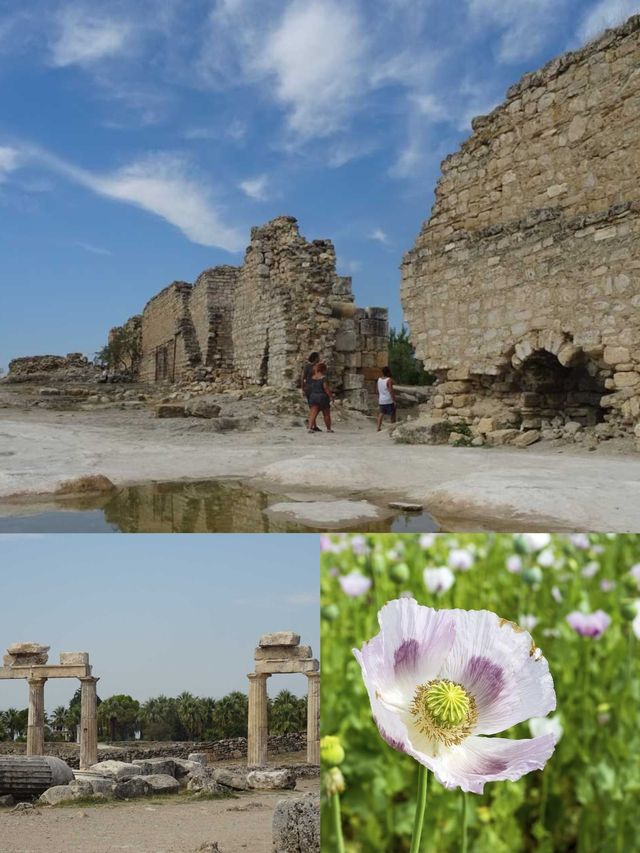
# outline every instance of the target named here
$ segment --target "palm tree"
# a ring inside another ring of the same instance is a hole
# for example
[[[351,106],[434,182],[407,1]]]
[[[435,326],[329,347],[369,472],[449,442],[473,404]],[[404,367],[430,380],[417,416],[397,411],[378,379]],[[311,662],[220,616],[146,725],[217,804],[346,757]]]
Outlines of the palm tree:
[[[201,739],[205,728],[207,725],[209,708],[207,702],[187,692],[184,692],[177,697],[176,704],[179,719],[183,726],[190,740],[194,740]]]
[[[110,697],[102,702],[98,709],[98,721],[103,732],[107,732],[111,741],[132,739],[137,729],[140,707],[139,702],[128,695],[121,694]]]
[[[300,731],[306,727],[306,698],[300,699],[287,690],[281,690],[270,707],[269,724],[269,731],[274,734],[281,734]]]
[[[243,737],[247,736],[248,714],[248,699],[246,695],[238,691],[234,691],[216,702],[213,714],[213,734],[215,738],[224,738]]]
[[[63,706],[57,706],[54,710],[50,718],[50,724],[53,730],[60,733],[66,733],[66,727],[67,709]]]

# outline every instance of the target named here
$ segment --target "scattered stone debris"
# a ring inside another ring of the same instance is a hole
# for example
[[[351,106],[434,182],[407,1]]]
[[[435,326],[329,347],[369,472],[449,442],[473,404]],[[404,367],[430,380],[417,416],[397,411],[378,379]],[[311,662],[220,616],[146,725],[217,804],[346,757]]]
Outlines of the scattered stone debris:
[[[55,491],[56,495],[64,496],[69,495],[102,494],[112,492],[116,490],[114,483],[105,476],[100,474],[89,475],[62,482]]]

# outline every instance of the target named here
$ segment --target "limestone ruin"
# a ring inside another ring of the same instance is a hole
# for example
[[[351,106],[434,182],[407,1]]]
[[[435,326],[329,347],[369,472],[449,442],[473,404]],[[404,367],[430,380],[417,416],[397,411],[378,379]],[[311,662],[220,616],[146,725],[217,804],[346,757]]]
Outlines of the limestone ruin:
[[[44,688],[46,681],[51,678],[78,678],[81,685],[80,755],[79,769],[87,769],[97,762],[97,697],[96,684],[99,679],[93,676],[88,654],[84,652],[60,653],[59,664],[48,664],[49,646],[27,642],[9,645],[0,670],[0,679],[26,679],[29,686],[28,721],[27,732],[27,756],[44,756],[44,733],[45,721]]]
[[[248,736],[248,746],[247,761],[249,766],[263,766],[267,763],[268,712],[267,689],[267,680],[271,675],[281,673],[303,673],[308,679],[307,732],[307,763],[317,765],[320,760],[320,743],[319,730],[320,708],[320,682],[319,661],[312,656],[311,646],[300,646],[300,636],[293,632],[286,631],[266,634],[261,637],[254,654],[255,668],[249,675]]]
[[[388,358],[388,327],[387,308],[357,308],[351,289],[351,278],[337,275],[335,247],[328,239],[309,242],[300,235],[296,219],[283,215],[251,231],[251,239],[241,267],[221,266],[205,270],[194,283],[174,282],[151,299],[144,308],[141,324],[141,360],[138,377],[145,382],[186,382],[192,380],[213,380],[236,388],[265,385],[284,388],[297,387],[302,366],[310,352],[317,350],[329,366],[331,383],[355,405],[366,406],[368,395]],[[137,318],[130,318],[129,328],[136,329]]]
[[[477,426],[480,419],[492,416],[486,430],[508,427],[552,437],[571,421],[575,430],[593,425],[596,436],[609,437],[640,432],[640,197],[638,189],[640,174],[640,15],[579,50],[560,56],[511,87],[503,104],[472,122],[473,132],[457,152],[444,160],[431,215],[402,264],[401,299],[417,355],[439,379],[431,404],[445,420]]]

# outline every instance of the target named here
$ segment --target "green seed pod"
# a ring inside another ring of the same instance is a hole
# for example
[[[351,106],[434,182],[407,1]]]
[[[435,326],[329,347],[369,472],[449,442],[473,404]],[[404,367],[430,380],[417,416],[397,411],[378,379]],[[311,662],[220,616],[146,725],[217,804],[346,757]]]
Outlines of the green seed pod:
[[[541,583],[543,579],[543,575],[542,570],[537,566],[527,568],[522,571],[521,576],[524,582],[531,586]]]
[[[638,614],[639,610],[634,600],[630,599],[622,599],[620,611],[622,618],[627,621],[633,621]]]
[[[410,579],[410,569],[406,563],[399,563],[392,566],[389,572],[391,579],[398,584],[404,584]]]
[[[341,764],[345,757],[345,753],[338,737],[326,735],[320,740],[320,750],[321,762],[328,766],[335,766]]]
[[[337,767],[333,767],[326,772],[324,782],[326,792],[330,795],[339,794],[343,793],[346,787],[344,778],[342,773]]]
[[[329,622],[335,621],[339,617],[340,613],[338,606],[333,603],[332,604],[324,605],[321,609],[321,618]]]

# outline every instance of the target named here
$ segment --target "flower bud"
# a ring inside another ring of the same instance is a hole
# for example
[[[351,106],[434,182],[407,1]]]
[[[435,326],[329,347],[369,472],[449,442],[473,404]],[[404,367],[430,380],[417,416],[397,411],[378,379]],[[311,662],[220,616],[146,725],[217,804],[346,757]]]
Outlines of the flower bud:
[[[620,611],[622,618],[626,621],[633,621],[639,613],[638,606],[635,600],[631,599],[622,599]]]
[[[330,795],[339,794],[343,793],[346,787],[345,781],[343,775],[338,767],[333,767],[326,772],[324,782],[326,792]]]
[[[329,622],[335,621],[339,616],[339,610],[338,606],[334,603],[325,605],[321,608],[321,618]]]
[[[399,563],[392,566],[389,572],[391,579],[398,584],[404,584],[410,579],[410,569],[406,563]]]
[[[542,570],[537,566],[526,568],[521,573],[522,580],[530,586],[533,586],[542,582],[543,576]]]
[[[345,757],[345,753],[338,737],[328,735],[321,738],[320,745],[320,750],[321,762],[328,766],[333,766],[341,764]]]

